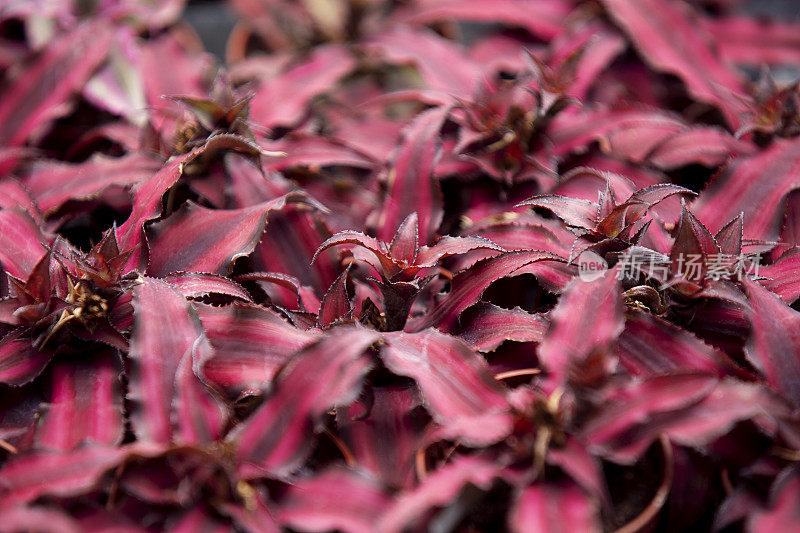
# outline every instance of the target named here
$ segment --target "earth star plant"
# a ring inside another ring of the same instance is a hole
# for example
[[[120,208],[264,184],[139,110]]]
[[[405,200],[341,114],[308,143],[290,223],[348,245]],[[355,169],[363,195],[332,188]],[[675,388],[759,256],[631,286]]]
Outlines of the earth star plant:
[[[343,531],[349,533],[419,531],[791,531],[800,529],[800,250],[798,85],[772,75],[800,66],[797,23],[752,19],[738,0],[328,0],[229,0],[237,19],[224,64],[204,52],[196,34],[181,18],[184,0],[17,2],[0,9],[0,523],[2,531]],[[588,276],[580,267],[589,257],[603,265]],[[685,258],[696,258],[696,269],[687,274]]]

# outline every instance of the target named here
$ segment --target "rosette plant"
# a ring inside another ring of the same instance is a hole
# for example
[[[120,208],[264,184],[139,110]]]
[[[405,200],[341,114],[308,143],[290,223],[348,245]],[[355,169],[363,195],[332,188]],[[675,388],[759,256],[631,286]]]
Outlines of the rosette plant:
[[[791,75],[800,65],[797,22],[753,17],[746,0],[425,0],[234,0],[203,5],[236,18],[224,59],[209,54],[183,14],[199,3],[116,0],[100,2],[12,2],[0,7],[0,531],[258,532],[551,531],[623,532],[712,531],[778,532],[800,530],[800,251],[800,148],[797,83]]]

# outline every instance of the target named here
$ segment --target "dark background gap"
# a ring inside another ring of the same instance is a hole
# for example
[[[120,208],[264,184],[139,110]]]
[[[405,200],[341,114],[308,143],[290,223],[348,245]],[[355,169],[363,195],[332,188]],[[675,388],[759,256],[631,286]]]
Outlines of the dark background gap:
[[[231,8],[226,2],[209,0],[194,0],[190,1],[184,14],[184,18],[199,34],[207,50],[216,56],[220,61],[224,62],[226,42],[236,20]],[[742,5],[745,12],[762,15],[780,20],[800,20],[800,0],[749,0]]]

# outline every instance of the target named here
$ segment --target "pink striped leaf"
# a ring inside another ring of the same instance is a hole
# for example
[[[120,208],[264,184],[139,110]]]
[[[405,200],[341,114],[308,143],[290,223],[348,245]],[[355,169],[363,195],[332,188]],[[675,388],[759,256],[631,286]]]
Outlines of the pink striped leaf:
[[[561,113],[554,118],[549,131],[554,146],[553,150],[556,155],[563,156],[571,153],[584,151],[592,142],[598,142],[601,150],[606,153],[637,162],[644,162],[648,155],[662,143],[676,135],[690,130],[689,125],[679,116],[663,111],[647,108],[631,107],[633,108],[590,110],[573,113]]]
[[[603,4],[613,19],[628,33],[638,50],[654,68],[678,75],[686,84],[691,94],[698,100],[716,105],[724,114],[733,131],[738,128],[740,107],[732,95],[744,93],[741,81],[734,71],[726,66],[716,55],[710,43],[710,38],[696,21],[697,16],[687,4],[662,0],[644,0],[637,2],[628,2],[624,0],[602,0]]]
[[[469,312],[470,318],[466,326],[460,331],[458,336],[474,349],[481,352],[491,352],[498,348],[504,341],[527,342],[541,342],[544,338],[549,322],[540,314],[534,314],[526,312],[518,307],[513,309],[504,309],[488,303],[483,302],[473,306]]]
[[[97,485],[102,475],[124,458],[128,452],[124,447],[86,446],[73,451],[64,453],[60,452],[34,452],[18,456],[7,462],[0,469],[0,508],[30,502],[45,494],[55,496],[70,496],[84,493]]]
[[[460,456],[430,475],[413,489],[401,493],[382,517],[376,529],[388,533],[400,533],[407,530],[426,529],[422,520],[433,508],[445,506],[453,502],[464,487],[471,485],[487,491],[494,480],[502,475],[501,467],[494,462],[484,459],[479,456]]]
[[[42,215],[28,188],[15,178],[7,178],[5,179],[0,179],[0,209],[12,209],[16,207],[20,208],[28,213],[39,226],[43,225],[43,220]],[[0,166],[2,159],[2,149],[0,149]]]
[[[396,64],[412,64],[418,68],[423,79],[431,89],[442,92],[449,99],[453,97],[471,98],[478,84],[480,73],[479,66],[466,57],[462,49],[452,42],[429,32],[414,32],[405,28],[383,33],[367,42],[366,46],[383,61]]]
[[[483,260],[457,274],[452,280],[450,292],[425,315],[411,320],[405,329],[409,331],[421,331],[429,327],[433,326],[448,332],[456,323],[459,315],[466,309],[480,300],[482,294],[491,284],[500,279],[512,276],[526,267],[535,263],[566,262],[562,258],[546,252],[532,251],[519,251],[506,253],[493,258]]]
[[[785,304],[776,296],[756,282],[746,279],[744,282],[752,308],[750,318],[753,327],[745,351],[751,363],[764,374],[769,383],[797,405],[800,405],[800,314]]]
[[[674,374],[650,378],[613,391],[603,399],[603,407],[580,431],[590,451],[619,463],[630,464],[643,454],[652,443],[663,434],[678,444],[701,448],[730,431],[735,424],[743,420],[760,419],[767,422],[759,425],[769,432],[774,432],[778,421],[790,416],[793,406],[765,387],[728,378],[720,382],[707,374]]]
[[[130,403],[130,417],[132,428],[139,441],[166,444],[177,437],[174,425],[173,417],[173,402],[178,392],[176,380],[180,364],[187,354],[191,357],[192,349],[203,333],[201,325],[185,298],[163,281],[145,277],[143,282],[135,288],[133,305],[135,318],[129,353],[130,364],[128,399]]]
[[[798,33],[799,28],[795,22],[775,20],[759,20],[754,18],[738,16],[730,16],[722,18],[704,18],[702,23],[714,38],[720,56],[729,63],[759,66],[763,64],[795,64],[800,62],[800,37]]]
[[[94,198],[107,188],[113,186],[130,186],[141,182],[153,176],[161,167],[161,163],[151,157],[140,154],[131,154],[118,158],[97,156],[86,162],[78,164],[56,163],[37,163],[25,182],[40,208],[46,212],[51,212],[70,200],[81,200]]]
[[[351,450],[360,468],[369,472],[390,487],[409,488],[415,484],[414,463],[415,452],[422,443],[425,428],[429,420],[418,408],[420,404],[417,393],[412,387],[400,386],[373,387],[369,401],[359,402],[337,409],[337,426],[339,434]]]
[[[30,382],[42,372],[54,356],[54,352],[49,349],[37,349],[32,344],[32,339],[23,335],[21,329],[9,333],[0,340],[0,383],[15,386],[20,386]]]
[[[344,47],[330,45],[316,48],[308,58],[284,72],[262,82],[258,92],[250,104],[250,119],[264,127],[271,128],[278,126],[293,126],[301,120],[313,98],[327,92],[337,81],[351,72],[356,64],[350,52]]]
[[[362,472],[338,467],[332,467],[313,477],[295,480],[281,503],[277,518],[284,525],[301,531],[328,531],[335,530],[353,533],[369,533],[375,530],[375,526],[390,503],[390,496],[380,484]]]
[[[649,445],[657,436],[656,431],[641,431],[642,435],[635,433],[640,428],[651,429],[647,426],[661,413],[681,411],[698,403],[712,391],[718,382],[714,376],[706,374],[670,374],[651,378],[613,390],[604,400],[599,412],[583,426],[581,432],[583,440],[592,452],[611,456],[615,461],[633,462],[640,453],[644,452]]]
[[[660,144],[649,153],[646,158],[649,163],[661,169],[668,171],[683,167],[690,164],[697,164],[713,168],[722,164],[732,157],[746,155],[751,155],[756,152],[755,146],[749,142],[737,139],[727,132],[721,129],[712,127],[693,127],[687,131],[678,133],[669,138]]]
[[[53,40],[34,61],[15,77],[0,95],[0,146],[21,146],[32,136],[43,134],[49,123],[63,114],[66,109],[65,105],[75,93],[79,92],[95,70],[104,62],[110,49],[112,38],[111,27],[102,21],[94,20],[79,25],[73,30]]]
[[[313,433],[327,411],[338,405],[345,405],[356,398],[361,388],[361,382],[372,365],[372,361],[363,354],[379,337],[376,332],[359,327],[336,329],[316,343],[301,351],[283,366],[274,379],[272,393],[258,410],[231,434],[230,439],[237,447],[240,461],[239,474],[246,478],[263,476],[266,472],[278,476],[284,476],[297,469],[310,451]]]
[[[45,255],[47,242],[39,227],[28,213],[19,208],[12,209],[0,209],[0,262],[7,273],[21,280],[27,280],[37,264]]]
[[[316,333],[304,331],[295,327],[271,309],[234,304],[223,307],[198,305],[197,310],[207,335],[214,349],[214,354],[202,363],[202,375],[212,383],[227,389],[260,391],[269,387],[278,369],[296,353],[316,341],[319,337]]]
[[[772,145],[754,156],[738,158],[722,173],[714,178],[693,204],[692,212],[712,231],[717,231],[741,213],[744,212],[744,237],[749,239],[773,241],[778,238],[783,221],[785,208],[782,204],[787,194],[800,186],[800,139],[776,139]]]
[[[800,470],[795,466],[788,466],[780,474],[774,482],[770,490],[769,504],[766,510],[758,510],[747,517],[747,530],[756,533],[768,533],[780,531],[791,531],[800,528],[800,519],[798,515],[796,503],[800,497]]]
[[[450,109],[446,107],[438,107],[424,112],[417,116],[404,132],[402,140],[390,166],[389,170],[387,195],[379,217],[377,237],[384,242],[390,242],[405,218],[416,211],[418,220],[419,244],[427,244],[431,241],[443,218],[443,209],[441,191],[438,181],[434,175],[434,169],[440,154],[440,131]]]
[[[410,377],[415,380],[424,400],[424,404],[449,439],[457,437],[467,444],[486,445],[497,441],[508,435],[513,423],[509,405],[503,394],[503,390],[489,372],[485,362],[460,339],[430,329],[419,333],[394,332],[385,334],[386,343],[381,351],[381,357],[385,365],[396,374]]]
[[[197,532],[210,533],[224,533],[230,530],[230,526],[217,519],[202,506],[196,506],[190,510],[178,521],[166,530],[167,533],[193,533]]]
[[[212,294],[223,295],[246,301],[252,300],[249,294],[241,285],[223,276],[212,274],[206,274],[191,272],[175,272],[164,277],[163,279],[181,294],[188,298],[201,298]]]
[[[121,443],[124,432],[120,362],[113,352],[102,351],[77,364],[67,361],[56,363],[52,370],[49,401],[45,406],[39,420],[36,436],[36,447],[40,449],[67,452],[86,442],[112,446]]]
[[[326,167],[337,166],[369,169],[376,165],[375,161],[348,147],[335,139],[315,136],[307,136],[297,133],[268,145],[270,150],[286,152],[287,156],[272,159],[264,165],[265,170],[272,170],[279,171],[299,167]]]
[[[54,509],[41,506],[27,506],[19,505],[4,509],[2,514],[3,522],[0,528],[8,532],[29,530],[38,531],[42,533],[81,533],[82,529],[77,521],[73,520],[67,513]]]
[[[542,364],[556,379],[563,380],[569,379],[590,380],[595,376],[588,375],[586,368],[596,368],[597,363],[602,367],[604,372],[610,372],[615,364],[611,357],[614,344],[624,326],[623,304],[616,269],[607,271],[600,277],[591,281],[584,281],[577,279],[569,285],[551,314],[550,326],[544,339],[538,348],[537,354]]]
[[[414,10],[408,17],[408,22],[425,24],[436,22],[455,20],[480,23],[500,23],[513,27],[523,28],[532,34],[545,40],[552,39],[564,31],[567,16],[571,9],[570,3],[557,0],[547,0],[533,3],[517,0],[451,0],[444,2],[434,2],[426,3]]]
[[[203,382],[199,378],[203,363],[213,356],[213,349],[206,336],[200,335],[190,350],[183,354],[175,375],[175,396],[172,403],[172,420],[176,427],[174,439],[177,443],[199,447],[208,446],[219,441],[227,422],[231,415],[227,406],[220,397]]]
[[[265,228],[269,211],[282,209],[287,202],[302,201],[305,196],[291,193],[270,201],[244,208],[229,210],[212,210],[190,202],[166,219],[153,225],[151,230],[149,275],[164,276],[179,271],[188,271],[227,274],[236,258],[248,255],[255,249]]]
[[[597,505],[579,486],[573,483],[563,482],[557,483],[549,482],[547,483],[537,483],[522,490],[514,504],[509,517],[510,530],[515,533],[523,533],[531,531],[575,531],[600,533],[603,529]]]

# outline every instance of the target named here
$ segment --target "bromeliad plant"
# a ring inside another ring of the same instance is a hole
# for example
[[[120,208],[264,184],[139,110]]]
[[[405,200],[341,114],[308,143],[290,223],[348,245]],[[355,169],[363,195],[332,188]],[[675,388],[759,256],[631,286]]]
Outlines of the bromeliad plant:
[[[737,1],[636,0],[230,1],[237,22],[223,69],[181,18],[185,2],[15,2],[0,13],[0,531],[380,531],[793,531],[799,529],[800,467],[800,193],[797,83],[781,76],[800,65],[796,23],[752,20]]]

